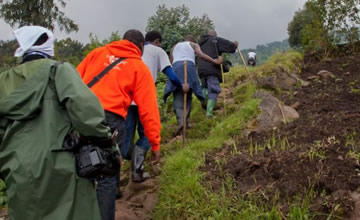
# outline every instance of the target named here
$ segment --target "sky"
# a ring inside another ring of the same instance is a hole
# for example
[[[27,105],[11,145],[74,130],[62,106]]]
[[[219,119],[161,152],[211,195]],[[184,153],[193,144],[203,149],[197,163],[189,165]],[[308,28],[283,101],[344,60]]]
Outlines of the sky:
[[[302,8],[306,0],[66,0],[67,4],[64,10],[65,14],[79,25],[79,31],[68,34],[64,32],[55,31],[55,36],[59,39],[70,37],[85,43],[89,42],[89,34],[93,32],[100,40],[108,38],[112,32],[118,31],[121,36],[127,29],[137,29],[141,31],[145,34],[145,30],[147,23],[149,17],[155,14],[156,10],[159,5],[165,4],[167,8],[185,5],[190,11],[190,17],[199,17],[206,13],[214,23],[218,36],[231,40],[238,40],[240,49],[253,48],[260,44],[266,44],[275,41],[280,41],[288,38],[287,30],[287,26],[294,16],[295,11]],[[4,40],[13,39],[12,28],[2,20],[0,18],[0,40]]]

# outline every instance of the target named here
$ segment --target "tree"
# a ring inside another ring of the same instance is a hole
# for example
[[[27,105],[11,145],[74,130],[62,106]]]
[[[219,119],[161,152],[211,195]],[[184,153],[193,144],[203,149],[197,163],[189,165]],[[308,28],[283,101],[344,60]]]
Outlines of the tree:
[[[84,58],[83,53],[84,49],[84,45],[80,42],[76,40],[72,40],[71,38],[68,38],[63,40],[57,41],[55,43],[55,56],[57,60],[60,60],[72,63],[76,67],[81,61]]]
[[[78,31],[78,25],[74,23],[74,21],[67,17],[66,17],[64,12],[59,9],[66,6],[65,0],[9,0],[2,3],[0,10],[0,18],[3,18],[5,22],[9,24],[11,27],[29,25],[39,25],[47,28],[51,30],[54,30],[56,24],[62,32],[63,29],[68,33],[74,31]]]
[[[302,37],[302,31],[305,25],[309,24],[312,22],[309,10],[305,7],[303,9],[296,11],[292,21],[288,24],[288,29],[287,27],[289,37],[288,41],[290,46],[292,47],[297,48],[301,47]]]
[[[317,51],[321,51],[325,56],[330,51],[336,48],[340,42],[344,37],[346,42],[351,44],[359,40],[358,31],[356,24],[360,24],[360,17],[359,13],[360,9],[360,0],[349,0],[345,1],[341,0],[308,0],[305,4],[304,9],[295,13],[293,20],[289,24],[288,28],[289,38],[289,42],[292,46],[299,45],[299,39],[301,39],[301,45],[305,50],[306,52]]]
[[[1,72],[10,68],[11,67],[16,65],[17,61],[17,59],[13,56],[15,51],[18,46],[16,40],[12,40],[4,41],[0,40],[0,72]]]
[[[195,39],[199,39],[200,35],[207,33],[209,30],[214,29],[213,23],[205,13],[203,16],[199,17],[190,18],[190,12],[188,8],[184,5],[173,8],[168,8],[164,5],[159,5],[156,12],[153,16],[149,17],[147,26],[146,31],[156,30],[162,33],[163,39],[163,47],[168,53],[177,42],[184,40],[183,39],[186,35],[191,34]]]
[[[105,39],[101,41],[99,40],[97,35],[95,35],[92,33],[89,34],[90,42],[90,43],[86,45],[83,51],[83,55],[85,56],[94,49],[99,47],[104,46],[104,45],[114,41],[120,40],[122,39],[120,36],[118,31],[114,32],[113,31],[109,37],[110,38]]]

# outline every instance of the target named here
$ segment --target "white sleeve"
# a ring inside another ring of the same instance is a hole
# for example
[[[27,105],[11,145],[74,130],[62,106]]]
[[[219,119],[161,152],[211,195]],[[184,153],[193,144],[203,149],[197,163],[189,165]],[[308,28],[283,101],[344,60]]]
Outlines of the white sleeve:
[[[164,70],[167,66],[171,66],[171,64],[168,56],[166,52],[162,48],[158,48],[160,49],[159,52],[159,65],[160,69],[158,70],[159,72]]]

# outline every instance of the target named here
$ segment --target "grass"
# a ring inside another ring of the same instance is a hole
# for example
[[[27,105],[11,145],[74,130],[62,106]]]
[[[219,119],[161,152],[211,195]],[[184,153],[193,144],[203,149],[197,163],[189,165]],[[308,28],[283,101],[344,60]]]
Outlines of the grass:
[[[4,182],[0,179],[0,208],[6,205],[8,200],[6,194],[5,189],[6,191],[6,187]]]
[[[231,95],[235,102],[227,102],[227,116],[222,114],[210,119],[206,118],[199,102],[194,101],[193,110],[191,114],[191,121],[196,122],[187,135],[186,147],[182,147],[180,141],[166,143],[171,137],[171,131],[170,127],[174,127],[175,121],[173,116],[163,124],[162,137],[165,143],[162,148],[166,159],[160,180],[160,189],[159,200],[154,213],[153,219],[244,219],[295,219],[306,220],[315,218],[314,214],[310,214],[309,207],[309,202],[312,198],[312,190],[307,191],[309,195],[302,196],[298,201],[289,202],[289,211],[285,216],[277,202],[279,198],[275,196],[267,203],[261,194],[249,192],[245,197],[233,187],[235,182],[231,176],[223,172],[222,166],[226,163],[226,158],[218,158],[215,162],[223,181],[219,191],[213,192],[204,179],[204,173],[198,169],[204,164],[205,154],[228,145],[231,146],[231,155],[237,155],[243,153],[237,148],[235,140],[241,135],[248,123],[259,113],[258,108],[259,100],[252,98],[257,88],[251,80],[254,76],[266,75],[265,69],[274,70],[278,64],[288,72],[295,73],[301,72],[299,66],[302,61],[302,55],[295,52],[285,54],[280,54],[276,56],[263,66],[250,68],[250,76],[244,68],[234,67],[228,76],[225,84],[225,88],[231,88]],[[258,153],[267,147],[271,150],[285,151],[289,149],[290,145],[287,137],[277,137],[273,135],[264,146],[252,144],[245,151],[251,155]],[[222,96],[218,101],[218,106],[223,103]],[[313,159],[318,156],[312,155]]]

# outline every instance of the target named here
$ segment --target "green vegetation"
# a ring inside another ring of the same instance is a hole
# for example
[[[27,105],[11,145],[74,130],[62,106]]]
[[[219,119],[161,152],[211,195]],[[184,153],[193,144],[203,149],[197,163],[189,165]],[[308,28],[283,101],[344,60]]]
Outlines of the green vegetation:
[[[5,190],[6,192],[6,187],[4,182],[0,179],[0,208],[5,205],[7,204],[7,198],[6,194]]]
[[[257,194],[249,192],[244,198],[233,186],[235,182],[231,176],[223,172],[222,166],[226,163],[226,159],[220,157],[214,161],[220,175],[224,178],[219,191],[212,191],[204,178],[204,173],[199,168],[205,164],[205,154],[227,146],[232,146],[231,155],[238,155],[245,152],[238,149],[235,142],[241,136],[249,121],[257,115],[259,100],[252,98],[257,88],[251,80],[255,72],[262,72],[266,68],[275,69],[281,67],[295,73],[299,73],[299,66],[303,56],[298,52],[280,53],[273,57],[263,66],[250,69],[250,76],[243,67],[234,67],[226,78],[225,88],[230,88],[234,102],[226,102],[226,108],[233,111],[227,111],[227,116],[222,112],[217,112],[216,117],[210,119],[205,117],[199,102],[195,101],[191,118],[191,122],[196,122],[193,128],[188,131],[186,145],[182,148],[180,140],[172,140],[163,146],[165,153],[166,160],[161,177],[159,202],[155,211],[154,219],[283,219],[283,214],[276,203],[276,195],[273,202],[266,202]],[[289,207],[288,219],[310,219],[307,202],[311,195],[310,191],[308,196],[304,196]],[[251,146],[244,150],[253,155],[266,148],[271,149],[275,146],[280,146],[279,150],[283,151],[290,148],[287,138],[274,136],[264,145]],[[162,137],[165,142],[169,140],[174,129],[170,129],[175,122],[174,117],[167,121],[163,125]],[[223,97],[219,97],[217,104],[223,108]]]
[[[1,18],[12,27],[28,25],[39,25],[48,28],[52,30],[57,26],[61,31],[64,30],[68,33],[74,31],[78,31],[78,25],[74,23],[74,21],[67,17],[66,17],[64,12],[59,9],[65,8],[66,4],[66,0],[35,0],[29,1],[9,0],[4,2],[0,6],[0,18]]]
[[[304,8],[296,12],[292,20],[288,26],[289,42],[292,47],[297,48],[301,47],[308,53],[312,53],[317,52],[324,56],[331,54],[331,52],[336,52],[337,47],[339,44],[350,43],[350,49],[356,49],[352,45],[359,40],[359,31],[356,25],[360,23],[360,16],[359,12],[360,8],[360,1],[358,0],[341,1],[337,0],[331,0],[327,1],[323,0],[310,0],[305,3]]]
[[[146,29],[148,31],[156,30],[161,32],[163,37],[163,41],[162,46],[167,52],[170,52],[171,48],[178,42],[183,40],[185,36],[191,34],[197,41],[201,35],[206,34],[209,30],[214,29],[213,21],[205,14],[200,17],[196,17],[190,18],[190,12],[189,8],[184,5],[173,8],[173,7],[168,8],[164,5],[159,5],[155,14],[148,18],[148,23]]]

